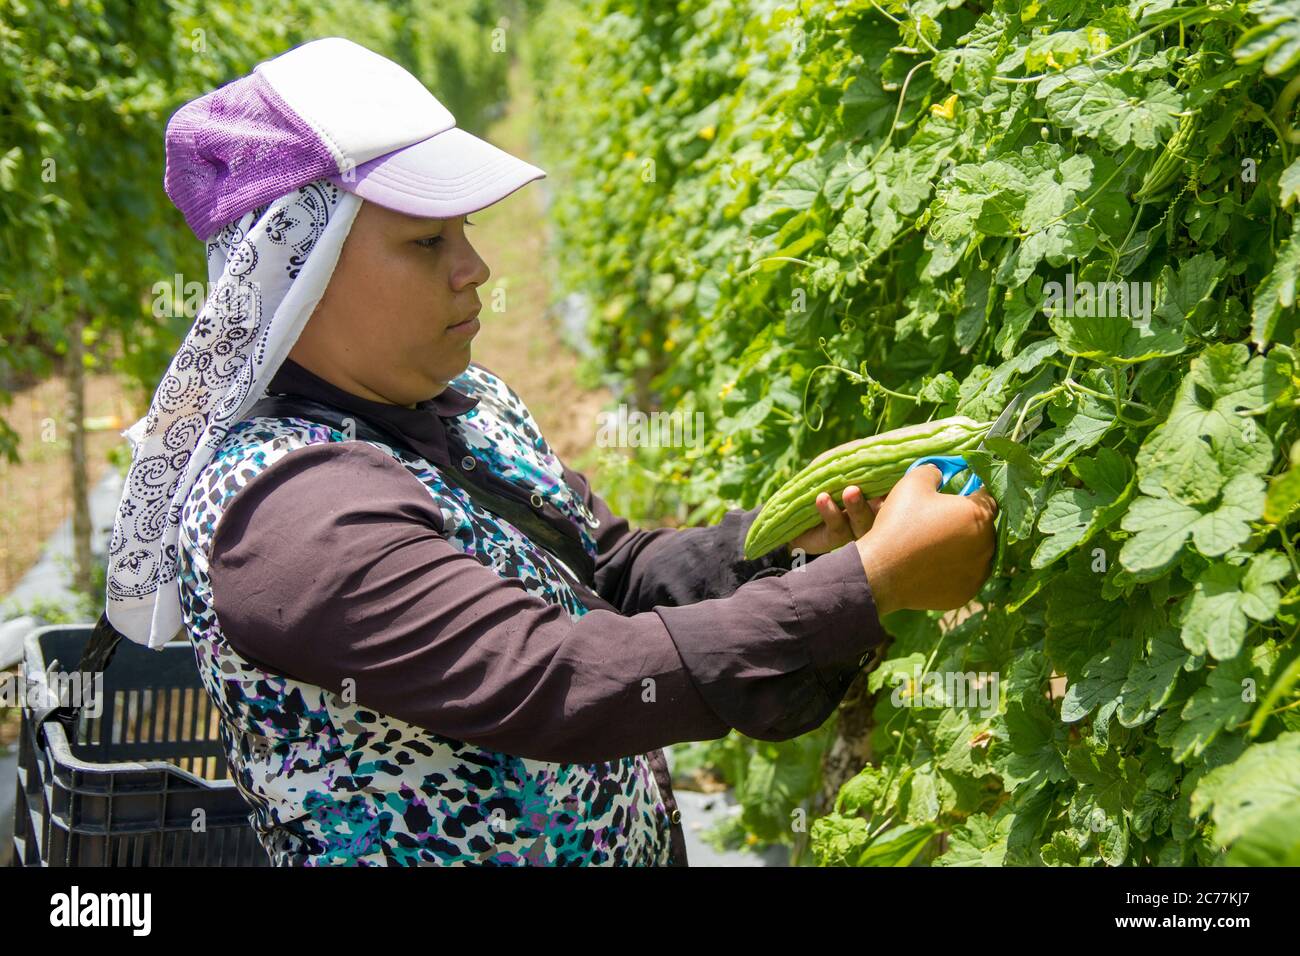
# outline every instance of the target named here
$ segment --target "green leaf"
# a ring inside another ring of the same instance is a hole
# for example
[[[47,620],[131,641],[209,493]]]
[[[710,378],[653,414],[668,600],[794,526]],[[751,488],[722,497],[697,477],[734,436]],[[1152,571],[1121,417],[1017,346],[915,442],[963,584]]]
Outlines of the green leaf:
[[[1045,709],[1040,702],[1010,702],[999,721],[1000,728],[994,764],[1008,789],[1015,790],[1022,788],[1036,789],[1047,783],[1062,781],[1068,777],[1062,757],[1066,738],[1064,729]]]
[[[1185,319],[1193,315],[1199,305],[1208,299],[1225,272],[1226,263],[1210,252],[1203,252],[1177,265],[1176,269],[1167,264],[1162,268],[1160,286],[1161,300],[1154,312],[1175,326],[1181,326]]]
[[[1231,844],[1261,825],[1276,811],[1291,807],[1300,797],[1300,731],[1281,734],[1273,741],[1251,745],[1234,762],[1215,768],[1200,780],[1191,796],[1191,812],[1197,817],[1209,810],[1215,825],[1217,838],[1225,844]]]
[[[1029,233],[1011,253],[998,271],[996,278],[1000,284],[1015,286],[1024,283],[1044,259],[1053,266],[1063,266],[1067,261],[1084,257],[1095,247],[1098,238],[1095,230],[1087,224],[1087,213],[1079,209],[1060,221],[1052,223]]]
[[[1194,654],[1209,654],[1220,661],[1240,654],[1250,620],[1266,621],[1277,615],[1281,595],[1274,583],[1290,574],[1290,564],[1285,555],[1278,552],[1266,552],[1253,556],[1246,565],[1213,564],[1198,577],[1190,599],[1183,609],[1181,637],[1185,646]]]
[[[988,315],[992,308],[992,300],[990,296],[991,278],[987,270],[977,270],[965,280],[964,301],[954,326],[954,340],[962,352],[968,352],[979,338],[985,328]]]
[[[17,179],[17,173],[22,157],[22,147],[16,145],[0,155],[0,191],[9,192],[15,190]]]
[[[1045,619],[1044,649],[1053,667],[1072,680],[1080,679],[1086,662],[1107,647],[1117,634],[1130,634],[1143,607],[1140,602],[1126,603],[1102,598],[1103,575],[1089,553],[1077,549],[1069,555],[1064,569],[1058,571],[1048,591]]]
[[[959,391],[959,383],[949,372],[942,372],[936,375],[926,377],[917,393],[923,401],[944,405],[956,402]]]
[[[1137,455],[1140,488],[1148,494],[1159,494],[1161,489],[1179,501],[1197,505],[1211,500],[1234,475],[1266,472],[1273,459],[1273,444],[1267,433],[1241,412],[1269,406],[1285,391],[1287,375],[1284,362],[1273,354],[1251,356],[1244,343],[1212,345],[1193,361],[1186,377],[1182,381],[1167,419],[1150,434]]]
[[[969,818],[949,834],[947,851],[934,862],[938,866],[1002,866],[1007,853],[1007,841],[1016,818],[1008,813],[996,820],[981,814]]]
[[[1297,653],[1277,677],[1266,695],[1260,700],[1252,719],[1248,732],[1252,738],[1257,737],[1273,714],[1274,709],[1283,698],[1290,694],[1300,681],[1300,653]]]
[[[1250,523],[1260,517],[1264,501],[1263,480],[1245,473],[1232,479],[1224,489],[1221,501],[1216,505],[1188,505],[1165,495],[1162,488],[1153,496],[1138,496],[1120,522],[1123,530],[1136,533],[1121,548],[1120,562],[1128,571],[1139,574],[1163,571],[1175,560],[1190,537],[1199,552],[1208,557],[1217,557],[1244,543],[1250,535]]]
[[[1019,540],[1029,537],[1046,493],[1039,465],[1023,445],[1006,438],[990,438],[985,443],[987,451],[972,451],[965,454],[967,461],[988,487],[989,492],[999,504],[1001,516],[1011,540]],[[1001,457],[994,460],[993,453]]]
[[[793,165],[779,185],[765,193],[755,205],[745,210],[742,216],[743,221],[752,226],[775,223],[791,213],[803,212],[810,209],[820,193],[821,185],[819,178],[820,162],[814,157]]]
[[[940,771],[969,777],[991,772],[989,768],[981,762],[977,763],[976,754],[983,754],[973,746],[973,740],[986,729],[991,713],[986,714],[978,721],[972,720],[971,711],[955,706],[943,710],[935,727],[933,737],[933,748],[936,756],[935,765]],[[990,711],[995,711],[1000,705],[995,695],[990,694],[985,703]],[[996,691],[996,686],[991,683],[986,685],[990,691]],[[969,699],[961,703],[975,704],[974,700]]]
[[[857,813],[870,813],[873,806],[886,792],[887,774],[882,770],[869,764],[841,787],[837,800],[836,811],[850,815]]]
[[[1300,866],[1300,797],[1276,807],[1259,818],[1233,844],[1226,860],[1228,865],[1239,866],[1278,866],[1295,867]]]
[[[1059,351],[1056,337],[1047,337],[1028,345],[995,369],[984,378],[976,374],[969,375],[959,390],[958,413],[978,418],[995,418],[1005,406],[1007,398],[1005,393],[1011,383],[1017,379],[1024,381]]]
[[[999,354],[1004,360],[1012,358],[1020,340],[1038,312],[1042,301],[1042,276],[1033,276],[1027,284],[1017,285],[1004,300],[1002,319],[995,338],[995,346]]]
[[[1184,100],[1163,80],[1152,80],[1145,83],[1131,75],[1109,73],[1091,66],[1077,66],[1064,73],[1065,84],[1049,92],[1046,98],[1047,110],[1054,121],[1072,128],[1081,135],[1095,138],[1108,149],[1119,149],[1131,144],[1140,149],[1153,149],[1161,145],[1177,128]],[[1045,85],[1039,85],[1040,95]]]
[[[940,187],[932,208],[933,218],[929,232],[936,238],[949,241],[965,240],[975,231],[988,235],[1013,236],[1027,197],[1029,179],[1015,166],[1000,159],[980,164],[963,164],[954,168],[951,179]]]
[[[1074,747],[1067,757],[1067,766],[1072,776],[1080,783],[1089,788],[1092,802],[1106,811],[1108,817],[1117,818],[1122,816],[1133,795],[1134,786],[1130,778],[1137,775],[1140,765],[1135,758],[1125,756],[1112,748],[1098,752],[1087,747]]]
[[[1043,863],[1049,866],[1080,866],[1083,862],[1081,855],[1081,844],[1074,830],[1058,830],[1050,835],[1050,839],[1042,846],[1040,850]]]
[[[1030,41],[1024,53],[1024,64],[1027,71],[1039,72],[1050,66],[1057,69],[1073,66],[1089,57],[1095,52],[1085,30],[1059,31],[1036,37]]]
[[[738,799],[743,807],[743,816],[746,826],[764,841],[775,842],[788,837],[791,823],[791,814],[814,791],[819,771],[819,751],[816,737],[804,736],[787,741],[758,743],[752,752],[742,785],[738,790]]]
[[[1043,473],[1049,475],[1068,465],[1074,457],[1098,444],[1117,423],[1114,399],[1108,400],[1089,393],[1082,393],[1071,403],[1063,414],[1052,408],[1052,415],[1061,423],[1056,431],[1047,433],[1053,437],[1053,441],[1040,455],[1044,462]],[[1114,381],[1103,369],[1091,369],[1080,379],[1082,385],[1103,395],[1114,396]]]
[[[872,133],[879,134],[890,124],[898,97],[883,88],[883,78],[877,70],[885,51],[869,51],[864,54],[877,67],[854,71],[853,79],[840,98],[839,107],[847,138],[852,139]]]
[[[1104,729],[1120,703],[1121,689],[1132,667],[1135,644],[1130,637],[1118,641],[1095,656],[1083,667],[1083,678],[1069,685],[1062,703],[1061,720],[1069,724],[1081,720],[1095,709],[1100,708],[1095,719],[1096,726]]]
[[[810,833],[811,847],[820,866],[855,866],[870,842],[870,827],[867,820],[856,817],[847,817],[832,813],[814,820]]]
[[[1058,163],[1059,147],[1044,158],[1036,158],[1034,164],[1027,166],[1026,172],[1034,171],[1040,162],[1048,168],[1039,168],[1029,179],[1026,199],[1021,216],[1021,229],[1027,232],[1041,230],[1060,219],[1071,211],[1092,181],[1093,160],[1085,155],[1077,154],[1066,157]]]
[[[1121,865],[1127,856],[1128,840],[1127,813],[1137,795],[1140,764],[1135,758],[1123,756],[1113,749],[1098,753],[1083,746],[1070,751],[1067,764],[1072,775],[1080,784],[1071,807],[1071,820],[1092,833],[1102,858],[1112,866]]]
[[[904,825],[893,828],[872,838],[868,821],[855,817],[847,817],[832,813],[814,821],[810,834],[813,853],[821,866],[908,866],[925,848],[934,832],[934,827]]]
[[[936,820],[941,811],[936,775],[928,770],[916,769],[904,783],[901,789],[899,802],[906,822],[921,825]]]
[[[1159,627],[1151,636],[1149,652],[1136,657],[1120,691],[1121,699],[1117,718],[1124,727],[1135,727],[1151,719],[1166,703],[1172,695],[1179,672],[1187,668],[1193,659],[1182,643],[1178,631],[1172,627]]]
[[[1040,543],[1031,560],[1031,567],[1044,567],[1085,542],[1121,514],[1135,488],[1133,468],[1129,462],[1112,449],[1102,448],[1095,457],[1075,459],[1070,466],[1071,471],[1084,482],[1084,487],[1062,489],[1050,497],[1038,522],[1038,530],[1047,536]]]
[[[870,156],[869,147],[863,147],[855,152],[844,149],[839,157],[833,160],[822,191],[833,209],[841,208],[849,193],[860,193],[865,183],[860,177],[870,179],[873,175],[869,168]],[[855,184],[859,187],[855,190],[851,189]]]
[[[1300,196],[1300,157],[1291,162],[1281,174],[1279,180],[1279,200],[1282,208],[1286,208]]]
[[[1252,338],[1257,345],[1262,347],[1271,341],[1279,318],[1283,310],[1293,308],[1296,300],[1297,278],[1300,274],[1300,215],[1293,220],[1291,235],[1279,245],[1272,268],[1255,290],[1252,313]]]
[[[1289,72],[1300,60],[1300,7],[1291,0],[1255,0],[1249,7],[1259,18],[1259,24],[1240,35],[1233,52],[1236,59],[1242,63],[1253,63],[1264,59],[1264,71],[1272,77]]]
[[[868,690],[872,693],[878,693],[886,687],[892,688],[901,683],[910,682],[915,673],[925,671],[926,656],[918,652],[901,657],[892,657],[882,662],[868,677]]]
[[[1275,524],[1283,522],[1287,517],[1300,503],[1300,440],[1292,445],[1290,453],[1290,468],[1285,472],[1272,478],[1267,491],[1264,512],[1264,519]]]
[[[861,852],[856,865],[866,867],[908,867],[926,847],[935,832],[935,827],[927,825],[916,826],[900,825],[882,833]]]
[[[1163,833],[1168,829],[1173,810],[1173,803],[1167,795],[1143,788],[1134,799],[1131,816],[1132,833],[1141,840],[1150,840],[1154,833]]]
[[[1205,685],[1198,689],[1184,705],[1170,743],[1174,762],[1182,763],[1191,757],[1200,755],[1222,730],[1242,721],[1250,713],[1251,701],[1246,699],[1246,680],[1254,678],[1255,672],[1249,656],[1242,654],[1209,670]]]
[[[1153,311],[1152,294],[1149,283],[1129,281],[1092,281],[1076,283],[1048,283],[1049,324],[1060,339],[1062,352],[1111,364],[1130,364],[1179,353],[1185,348],[1183,315],[1168,309]]]

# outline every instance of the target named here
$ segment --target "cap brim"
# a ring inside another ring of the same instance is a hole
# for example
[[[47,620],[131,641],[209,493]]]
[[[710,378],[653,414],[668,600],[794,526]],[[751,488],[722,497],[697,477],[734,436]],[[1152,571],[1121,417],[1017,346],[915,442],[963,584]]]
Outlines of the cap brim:
[[[531,181],[546,177],[544,171],[457,127],[453,127],[422,141],[381,156],[356,167],[351,176],[341,174],[328,177],[336,185],[376,204],[408,215],[431,218],[450,218],[475,212],[504,198]]]

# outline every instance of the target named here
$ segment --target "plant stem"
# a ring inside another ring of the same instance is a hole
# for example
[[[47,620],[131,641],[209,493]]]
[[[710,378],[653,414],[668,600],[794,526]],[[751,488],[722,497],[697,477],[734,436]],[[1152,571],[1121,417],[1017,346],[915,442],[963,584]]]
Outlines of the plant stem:
[[[894,116],[881,146],[873,157],[872,161],[868,164],[868,168],[872,168],[892,142],[892,136],[901,114],[907,91],[913,76],[918,69],[931,63],[932,59],[926,59],[915,64],[905,77]]]
[[[1116,401],[1125,403],[1148,413],[1153,413],[1153,409],[1143,403],[1130,399],[1122,398],[1117,395],[1107,395],[1078,383],[1069,378],[1064,381],[1068,389],[1092,396],[1107,401]]]

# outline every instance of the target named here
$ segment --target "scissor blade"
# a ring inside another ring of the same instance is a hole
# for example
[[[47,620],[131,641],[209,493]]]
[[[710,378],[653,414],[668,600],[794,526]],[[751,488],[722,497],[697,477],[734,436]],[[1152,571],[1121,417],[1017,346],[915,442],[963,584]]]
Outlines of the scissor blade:
[[[979,444],[976,450],[985,450],[987,439],[1001,437],[1011,430],[1022,406],[1025,402],[1025,394],[1022,390],[1006,406]]]
[[[1042,413],[1040,412],[1024,422],[1018,434],[1012,436],[1014,441],[1024,442],[1030,434],[1032,434],[1041,423],[1043,419]]]

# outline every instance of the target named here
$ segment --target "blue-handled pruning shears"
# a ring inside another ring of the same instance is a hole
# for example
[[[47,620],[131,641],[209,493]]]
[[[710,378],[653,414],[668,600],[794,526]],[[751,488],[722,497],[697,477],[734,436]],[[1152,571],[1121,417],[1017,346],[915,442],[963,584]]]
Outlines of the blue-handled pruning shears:
[[[1003,437],[1014,429],[1026,400],[1026,392],[1022,391],[1016,395],[1004,409],[979,444],[976,450],[983,450],[989,437]],[[941,487],[962,471],[969,470],[969,464],[962,455],[933,455],[919,458],[908,467],[908,472],[925,464],[935,464],[942,474]],[[1031,433],[1041,421],[1041,413],[1024,423],[1016,434],[1011,434],[1012,440],[1021,441]],[[974,472],[958,494],[965,496],[972,494],[984,485],[982,481]]]

